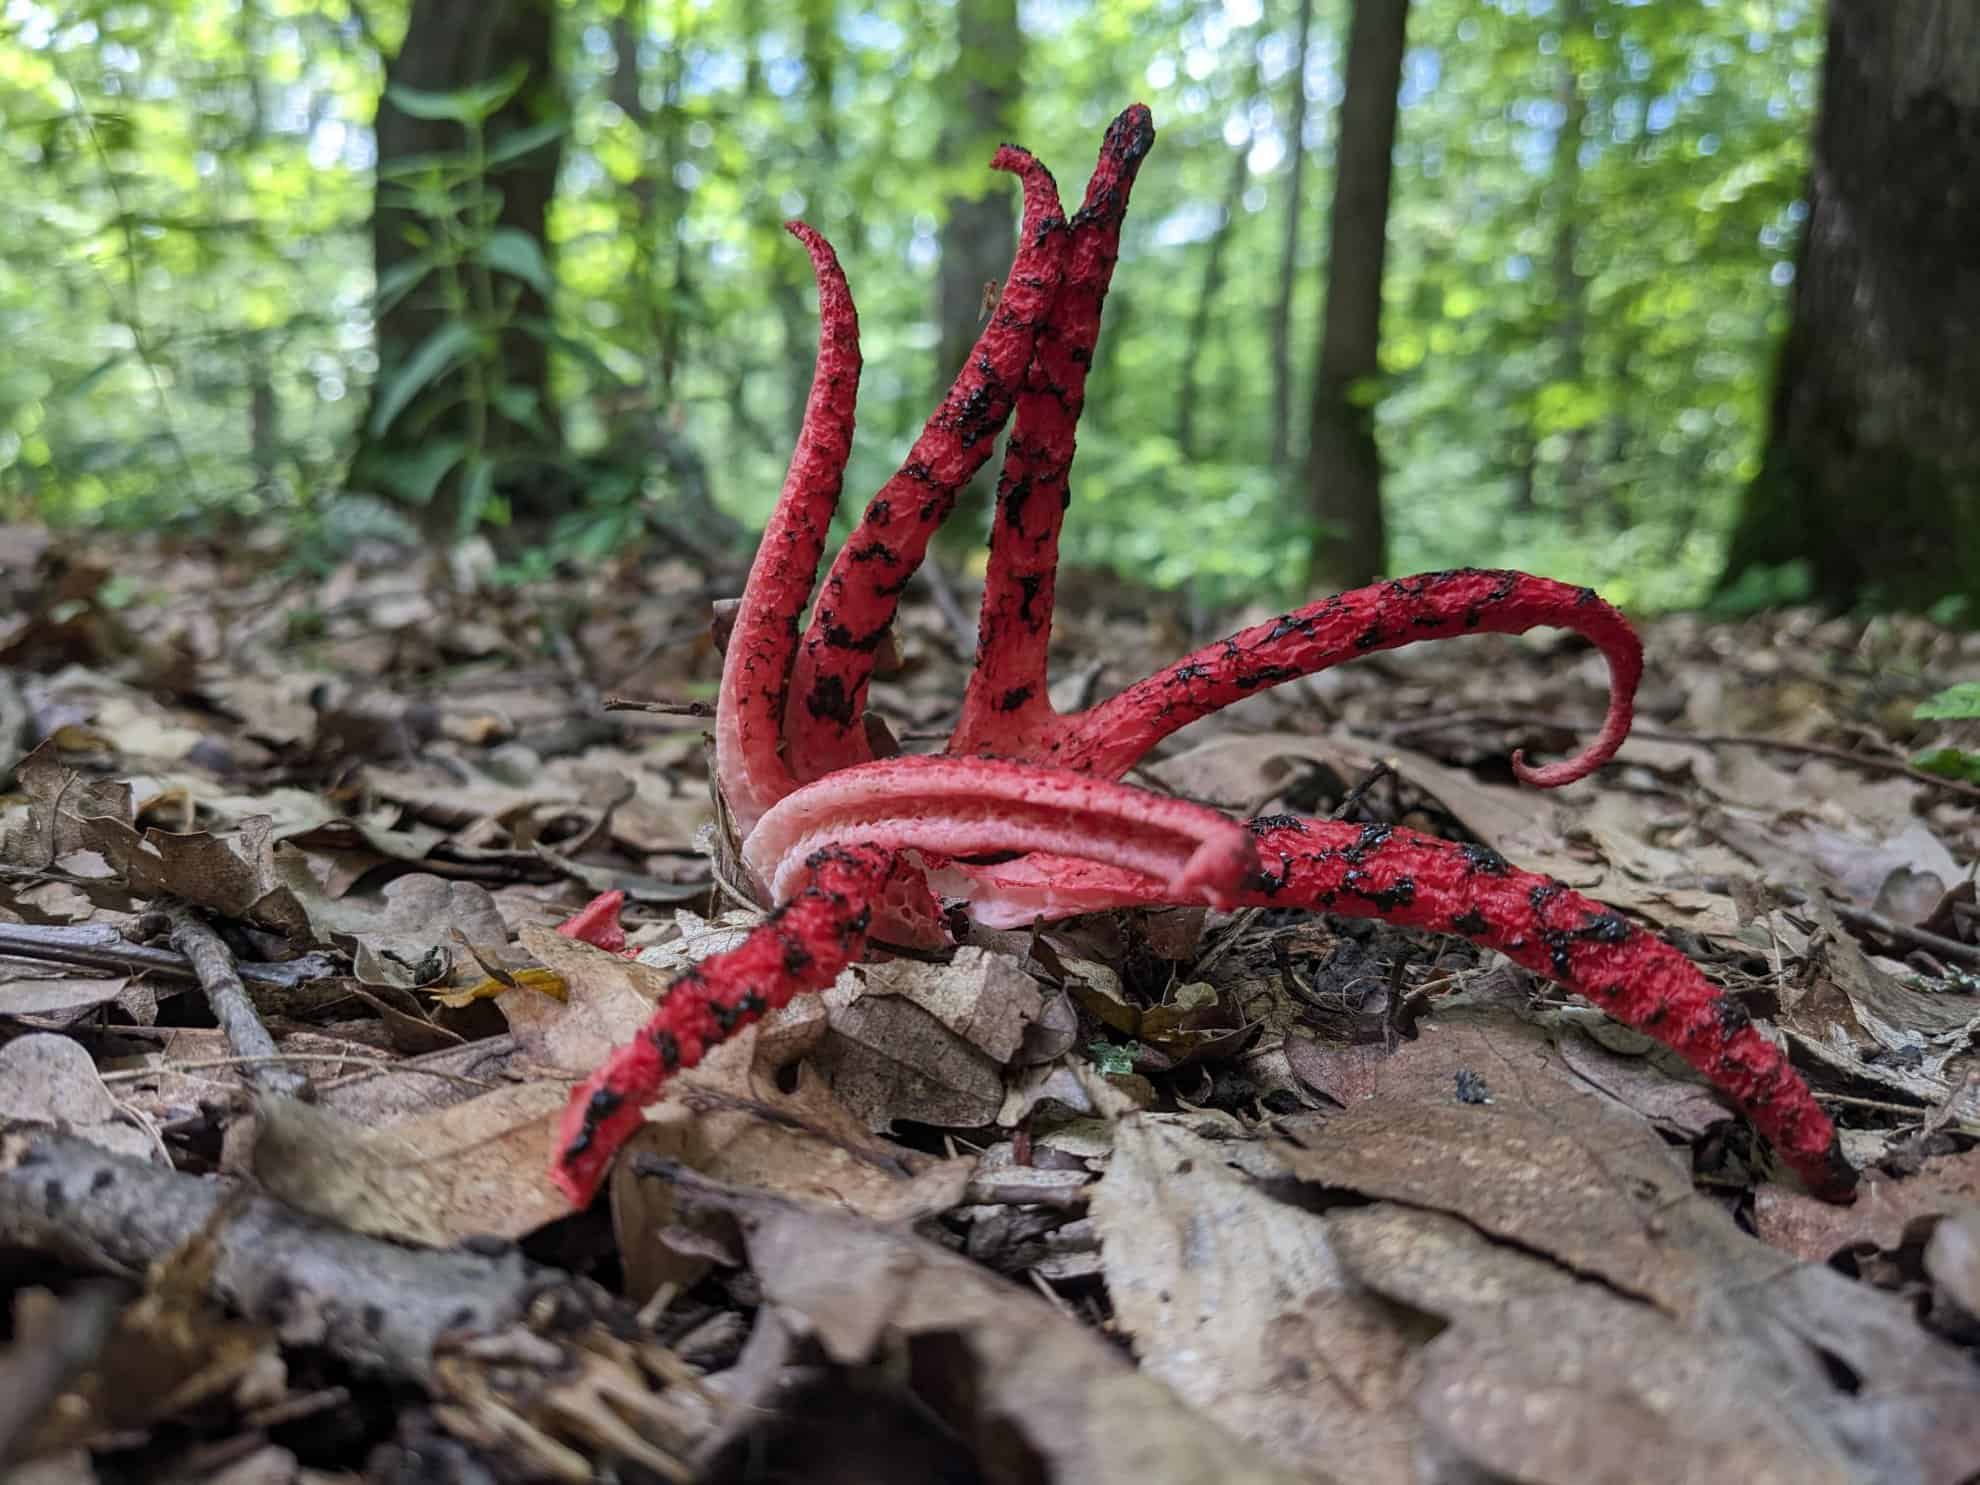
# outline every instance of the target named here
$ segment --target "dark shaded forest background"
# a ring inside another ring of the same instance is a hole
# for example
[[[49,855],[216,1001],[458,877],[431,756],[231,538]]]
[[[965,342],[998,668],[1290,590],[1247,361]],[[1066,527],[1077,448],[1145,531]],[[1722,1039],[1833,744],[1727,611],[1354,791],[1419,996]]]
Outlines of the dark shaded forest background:
[[[1068,556],[1223,604],[1420,568],[1493,563],[1591,583],[1635,608],[1800,601],[1915,608],[1970,622],[1980,563],[1980,15],[1963,0],[972,0],[949,4],[843,0],[195,0],[150,4],[6,2],[0,63],[0,514],[8,519],[221,532],[276,522],[297,561],[327,563],[368,535],[432,542],[483,529],[517,578],[638,546],[743,553],[779,486],[809,374],[816,313],[805,256],[779,224],[802,215],[837,244],[860,306],[866,363],[848,509],[892,470],[974,335],[1012,249],[1016,189],[985,164],[1003,138],[1037,151],[1075,201],[1106,121],[1128,101],[1147,101],[1161,133],[1136,192],[1083,425]]]

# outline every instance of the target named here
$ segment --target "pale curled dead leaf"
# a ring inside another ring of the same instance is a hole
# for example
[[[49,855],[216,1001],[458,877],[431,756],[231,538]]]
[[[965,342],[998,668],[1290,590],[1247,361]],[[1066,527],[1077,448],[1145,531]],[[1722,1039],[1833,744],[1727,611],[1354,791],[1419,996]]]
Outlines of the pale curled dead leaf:
[[[1333,1256],[1322,1217],[1275,1199],[1251,1177],[1227,1165],[1232,1143],[1208,1140],[1162,1115],[1127,1118],[1116,1129],[1113,1154],[1092,1198],[1091,1214],[1102,1239],[1105,1278],[1117,1321],[1132,1339],[1143,1370],[1293,1471],[1320,1460],[1343,1478],[1375,1485],[1410,1485],[1420,1432],[1406,1402],[1414,1379],[1414,1339],[1389,1308],[1347,1276]]]
[[[1002,1065],[947,1027],[930,1012],[904,995],[868,995],[855,969],[818,997],[829,1011],[830,1033],[813,1056],[841,1099],[878,1132],[902,1118],[941,1127],[972,1128],[993,1122],[1005,1098]]]
[[[942,1160],[875,1138],[821,1076],[800,1063],[796,1088],[787,1094],[777,1086],[764,1044],[744,1039],[726,1044],[673,1084],[666,1099],[649,1109],[647,1123],[629,1140],[610,1181],[612,1209],[628,1294],[642,1302],[666,1282],[686,1288],[707,1271],[707,1253],[676,1232],[673,1188],[636,1174],[634,1157],[642,1153],[672,1159],[725,1184],[807,1199],[884,1222],[910,1222],[958,1206],[977,1162],[969,1156]],[[822,1016],[812,1026],[822,1033]]]
[[[1015,957],[964,945],[946,965],[901,959],[865,966],[861,975],[866,996],[900,995],[923,1009],[965,1042],[999,1063],[1009,1063],[1018,1053],[1028,1027],[1043,1010],[1043,997],[1036,982]]]
[[[87,1052],[77,1042],[55,1034],[35,1032],[0,1046],[0,1120],[25,1120],[55,1125],[105,1148],[137,1159],[158,1160],[157,1141],[131,1122],[120,1118],[118,1107]]]

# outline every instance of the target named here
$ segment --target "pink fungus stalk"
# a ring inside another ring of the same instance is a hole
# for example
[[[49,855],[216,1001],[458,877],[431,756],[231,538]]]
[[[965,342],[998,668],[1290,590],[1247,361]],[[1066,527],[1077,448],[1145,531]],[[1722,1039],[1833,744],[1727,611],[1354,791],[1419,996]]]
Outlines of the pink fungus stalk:
[[[1171,733],[1243,697],[1372,651],[1467,634],[1561,626],[1595,643],[1610,665],[1609,706],[1600,734],[1576,757],[1535,768],[1515,754],[1517,776],[1540,788],[1579,780],[1612,757],[1629,729],[1643,655],[1628,622],[1592,592],[1520,573],[1464,570],[1401,578],[1317,602],[1208,646],[1078,715],[1058,716],[1045,696],[1059,534],[1076,429],[1130,189],[1155,135],[1146,109],[1136,104],[1110,126],[1080,212],[1066,225],[1049,174],[1026,153],[1007,146],[993,163],[1020,174],[1026,198],[1021,242],[999,308],[936,414],[836,558],[802,642],[796,639],[849,452],[859,362],[854,307],[829,246],[796,224],[820,282],[821,330],[817,367],[791,472],[755,559],[725,663],[717,724],[718,780],[743,833],[743,859],[774,911],[740,946],[681,975],[645,1030],[575,1090],[559,1132],[551,1174],[575,1203],[589,1201],[646,1103],[722,1038],[833,978],[865,952],[869,937],[930,946],[948,941],[943,897],[979,925],[1011,926],[1104,909],[1180,903],[1316,909],[1467,938],[1557,982],[1677,1051],[1744,1113],[1813,1192],[1846,1201],[1855,1182],[1831,1124],[1779,1049],[1681,954],[1612,911],[1491,852],[1395,828],[1276,816],[1241,826],[1216,812],[1113,782]],[[946,755],[869,760],[865,708],[873,657],[931,537],[1016,407],[999,490],[976,661]],[[618,908],[597,902],[564,930],[611,946]]]
[[[718,769],[729,805],[744,831],[794,783],[784,755],[782,727],[800,620],[818,570],[852,445],[856,394],[861,368],[856,309],[832,247],[812,228],[794,221],[787,226],[809,252],[820,294],[820,336],[811,389],[783,491],[761,538],[726,651],[716,721]]]

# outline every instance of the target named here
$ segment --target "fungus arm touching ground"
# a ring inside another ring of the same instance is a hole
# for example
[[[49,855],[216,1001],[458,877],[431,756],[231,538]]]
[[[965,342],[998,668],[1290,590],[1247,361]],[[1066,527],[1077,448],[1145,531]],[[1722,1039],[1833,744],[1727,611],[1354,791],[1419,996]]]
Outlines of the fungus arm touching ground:
[[[707,1049],[803,992],[821,989],[861,955],[880,903],[902,864],[895,843],[953,855],[1034,850],[1079,857],[1111,869],[1134,891],[1155,900],[1233,905],[1257,874],[1258,856],[1244,827],[1213,810],[1061,771],[980,760],[904,757],[851,768],[789,796],[767,814],[745,848],[754,874],[774,887],[779,905],[735,950],[712,956],[677,978],[647,1026],[575,1090],[561,1122],[551,1174],[576,1204],[588,1203],[615,1152],[674,1073],[696,1065]]]

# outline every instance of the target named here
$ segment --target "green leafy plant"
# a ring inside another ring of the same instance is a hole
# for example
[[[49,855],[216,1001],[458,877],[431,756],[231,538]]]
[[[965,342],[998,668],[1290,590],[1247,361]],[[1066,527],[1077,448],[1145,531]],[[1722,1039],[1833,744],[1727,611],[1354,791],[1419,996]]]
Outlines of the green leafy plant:
[[[1962,681],[1915,705],[1914,715],[1917,719],[1955,721],[1980,720],[1980,683]],[[1937,776],[1980,785],[1980,753],[1945,744],[1917,754],[1912,761],[1914,767]]]
[[[547,447],[555,442],[535,390],[507,380],[502,338],[512,331],[548,340],[549,326],[519,309],[525,286],[547,297],[555,285],[538,241],[499,220],[503,196],[491,179],[503,166],[550,142],[566,128],[562,118],[509,132],[491,144],[488,122],[524,85],[529,67],[520,63],[486,83],[443,93],[392,85],[387,97],[414,118],[458,123],[466,141],[458,153],[421,155],[383,168],[384,201],[415,219],[405,232],[416,253],[380,277],[375,310],[382,315],[417,291],[432,291],[445,314],[407,355],[390,369],[375,391],[366,430],[375,441],[410,421],[414,435],[458,409],[446,432],[384,462],[376,472],[391,493],[410,505],[428,506],[451,478],[457,480],[456,526],[463,532],[506,516],[497,492],[509,456],[490,439],[496,415],[526,429]]]

